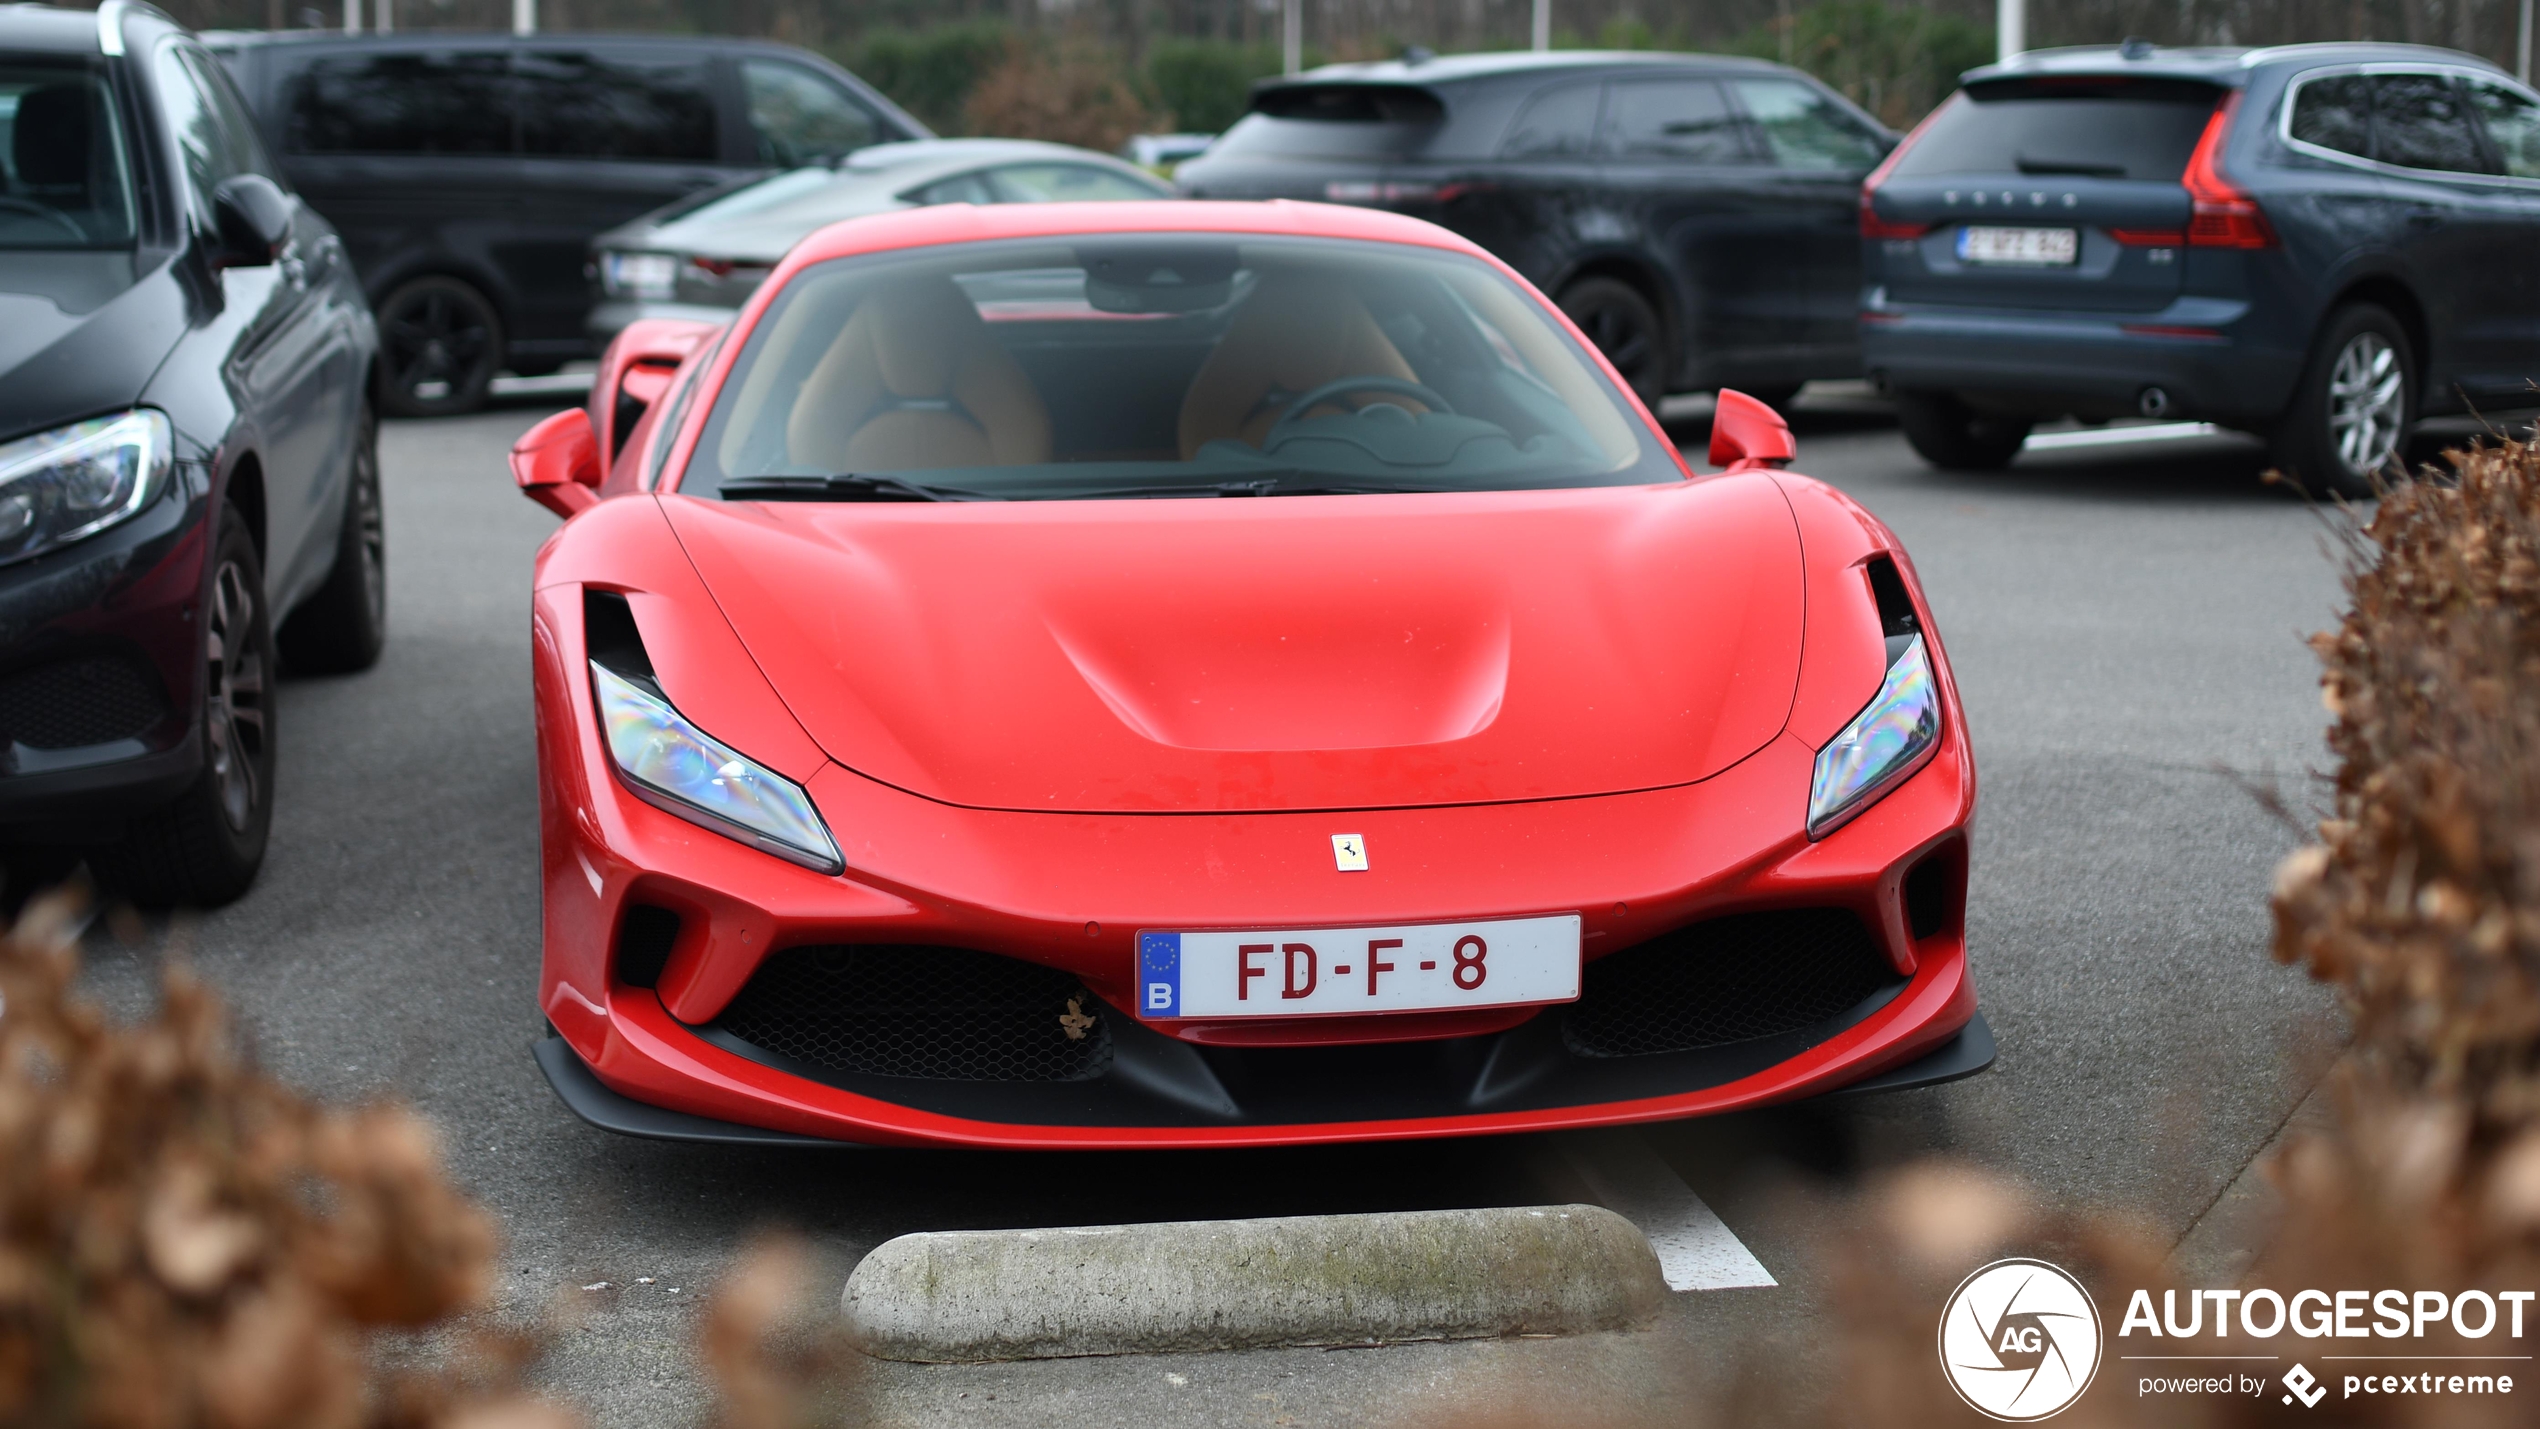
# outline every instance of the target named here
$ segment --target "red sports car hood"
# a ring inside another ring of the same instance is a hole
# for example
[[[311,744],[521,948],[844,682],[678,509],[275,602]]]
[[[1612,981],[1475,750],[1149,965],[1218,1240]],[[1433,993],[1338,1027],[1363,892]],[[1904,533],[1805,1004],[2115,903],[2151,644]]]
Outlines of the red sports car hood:
[[[663,502],[684,547],[772,685],[831,758],[869,777],[951,804],[1009,809],[1126,812],[1332,809],[1517,800],[1629,790],[1702,780],[1758,749],[1783,727],[1793,698],[1803,627],[1802,565],[1794,518],[1777,486],[1761,475],[1647,487],[1485,494],[951,504],[730,503],[672,496]]]

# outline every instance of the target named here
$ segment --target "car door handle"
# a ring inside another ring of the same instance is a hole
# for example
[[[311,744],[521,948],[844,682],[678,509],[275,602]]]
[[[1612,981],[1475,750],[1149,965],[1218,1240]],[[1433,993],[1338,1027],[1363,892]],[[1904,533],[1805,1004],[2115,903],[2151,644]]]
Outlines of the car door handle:
[[[2431,229],[2439,227],[2445,222],[2445,216],[2440,210],[2429,207],[2416,207],[2407,214],[2407,221],[2410,226],[2421,229]]]

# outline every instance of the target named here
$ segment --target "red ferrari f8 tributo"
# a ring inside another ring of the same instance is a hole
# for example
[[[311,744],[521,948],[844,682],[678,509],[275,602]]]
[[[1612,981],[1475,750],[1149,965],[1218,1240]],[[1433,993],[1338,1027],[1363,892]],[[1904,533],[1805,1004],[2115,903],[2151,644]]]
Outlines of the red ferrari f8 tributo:
[[[702,1140],[1053,1148],[1253,1145],[1507,1132],[1682,1117],[1836,1091],[1926,1084],[1982,1069],[1993,1055],[1965,962],[1962,915],[1976,775],[1954,685],[1910,562],[1883,525],[1838,492],[1788,471],[1790,432],[1762,403],[1723,393],[1708,475],[1694,473],[1608,365],[1550,303],[1481,249],[1424,222],[1337,206],[1165,203],[933,208],[833,225],[799,245],[730,325],[640,322],[613,344],[588,407],[549,418],[514,450],[520,486],[568,519],[538,556],[532,609],[543,836],[545,1073],[576,1113],[621,1133]]]

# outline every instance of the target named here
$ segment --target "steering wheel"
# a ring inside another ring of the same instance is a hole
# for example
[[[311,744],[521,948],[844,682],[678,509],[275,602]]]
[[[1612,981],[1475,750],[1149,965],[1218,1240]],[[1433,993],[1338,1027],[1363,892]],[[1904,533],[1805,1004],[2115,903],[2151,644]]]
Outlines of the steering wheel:
[[[1414,398],[1435,414],[1453,415],[1453,408],[1441,394],[1417,382],[1374,374],[1344,377],[1325,383],[1295,398],[1262,438],[1263,449],[1267,450],[1315,408],[1343,395],[1354,392],[1377,392]]]
[[[11,210],[53,223],[68,231],[73,238],[83,242],[87,241],[89,235],[68,217],[50,206],[12,196],[0,195],[0,210]]]

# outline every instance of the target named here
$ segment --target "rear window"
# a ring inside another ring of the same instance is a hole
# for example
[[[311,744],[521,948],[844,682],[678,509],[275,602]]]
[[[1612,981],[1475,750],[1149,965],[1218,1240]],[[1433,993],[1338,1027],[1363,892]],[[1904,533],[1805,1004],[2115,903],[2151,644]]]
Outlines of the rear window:
[[[1967,174],[2089,177],[2178,183],[2219,97],[2217,89],[2195,83],[2079,81],[2059,86],[2032,81],[2016,87],[1992,87],[1963,91],[1939,112],[1898,163],[1895,177]]]
[[[1255,96],[1253,109],[1211,147],[1212,157],[1381,157],[1411,153],[1424,146],[1446,116],[1443,102],[1430,91],[1404,86],[1348,85],[1291,85],[1267,90]]]

